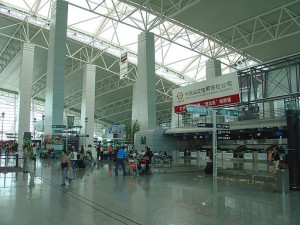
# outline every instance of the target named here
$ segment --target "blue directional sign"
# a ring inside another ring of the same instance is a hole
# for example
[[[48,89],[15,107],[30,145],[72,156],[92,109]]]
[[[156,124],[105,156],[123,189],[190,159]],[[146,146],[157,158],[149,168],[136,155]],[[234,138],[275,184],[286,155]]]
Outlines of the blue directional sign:
[[[66,128],[66,126],[64,125],[52,125],[52,128]]]
[[[196,105],[189,105],[185,106],[186,108],[186,112],[192,114],[196,114],[196,113],[200,115],[200,116],[204,116],[211,115],[212,111],[213,110],[209,107],[200,106]]]
[[[62,130],[53,130],[53,133],[60,134],[62,133]]]
[[[70,129],[78,128],[82,128],[82,126],[80,125],[76,125],[74,126],[69,126]]]

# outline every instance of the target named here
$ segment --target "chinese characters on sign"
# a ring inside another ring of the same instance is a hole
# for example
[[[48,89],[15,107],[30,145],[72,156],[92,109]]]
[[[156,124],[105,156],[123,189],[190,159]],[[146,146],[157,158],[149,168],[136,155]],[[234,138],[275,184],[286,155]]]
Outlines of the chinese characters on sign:
[[[120,67],[120,79],[122,79],[126,77],[127,77],[128,73],[128,54],[127,50],[122,50],[120,58],[120,63],[119,61]]]
[[[185,112],[186,105],[191,105],[211,107],[219,106],[223,105],[236,103],[240,102],[239,87],[238,81],[236,73],[231,73],[226,75],[209,80],[204,81],[187,86],[178,88],[173,90],[173,97],[174,109],[176,113],[180,113]]]

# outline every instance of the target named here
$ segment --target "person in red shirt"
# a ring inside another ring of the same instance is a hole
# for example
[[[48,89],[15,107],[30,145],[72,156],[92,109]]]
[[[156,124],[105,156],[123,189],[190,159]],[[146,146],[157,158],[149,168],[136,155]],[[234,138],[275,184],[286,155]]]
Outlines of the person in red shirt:
[[[108,153],[109,151],[108,156],[111,161],[113,157],[114,150],[112,146],[109,146],[108,149]]]

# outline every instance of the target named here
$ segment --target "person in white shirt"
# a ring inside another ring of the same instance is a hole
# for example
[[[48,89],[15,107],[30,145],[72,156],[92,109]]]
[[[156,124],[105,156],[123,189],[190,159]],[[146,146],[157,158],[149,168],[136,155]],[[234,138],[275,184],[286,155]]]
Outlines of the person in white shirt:
[[[78,166],[76,162],[77,160],[77,151],[76,153],[72,147],[71,152],[69,156],[69,160],[70,160],[73,172],[77,170],[78,168]]]

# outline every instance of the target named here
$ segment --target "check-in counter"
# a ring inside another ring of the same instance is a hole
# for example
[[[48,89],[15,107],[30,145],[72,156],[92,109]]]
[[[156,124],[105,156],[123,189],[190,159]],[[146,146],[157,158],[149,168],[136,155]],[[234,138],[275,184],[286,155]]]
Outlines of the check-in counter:
[[[253,152],[253,156],[254,162],[262,162],[267,161],[267,153],[263,152]]]
[[[258,163],[258,170],[261,171],[267,171],[268,169],[268,165],[265,163]]]
[[[245,162],[244,165],[244,169],[247,170],[251,170],[252,172],[253,168],[253,162]]]
[[[191,159],[190,162],[191,165],[197,165],[197,159]]]
[[[180,157],[184,157],[185,153],[185,151],[184,150],[180,150],[179,153],[178,157],[179,156]]]
[[[234,167],[234,163],[231,161],[224,161],[223,163],[223,167],[221,168],[226,169],[233,169]]]
[[[229,151],[231,152],[227,151],[226,150],[225,159],[226,160],[233,160],[233,152]]]
[[[217,160],[222,160],[223,159],[223,155],[221,151],[217,151]]]
[[[201,159],[206,159],[206,150],[202,150],[197,152],[198,154],[198,158]]]
[[[258,153],[258,161],[267,161],[267,153]]]
[[[191,157],[193,158],[197,158],[197,151],[191,151]]]
[[[203,158],[201,159],[199,159],[198,162],[199,166],[206,166],[206,162],[207,163],[205,159]]]
[[[177,165],[184,165],[185,164],[185,160],[183,158],[179,158],[177,163],[179,164]]]
[[[223,161],[221,160],[217,160],[217,166],[218,168],[222,168],[223,166]]]
[[[245,152],[243,155],[243,157],[244,161],[248,162],[252,161],[250,162],[253,162],[253,153],[251,152]]]

